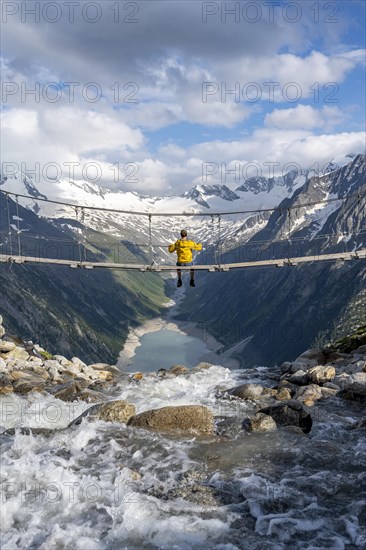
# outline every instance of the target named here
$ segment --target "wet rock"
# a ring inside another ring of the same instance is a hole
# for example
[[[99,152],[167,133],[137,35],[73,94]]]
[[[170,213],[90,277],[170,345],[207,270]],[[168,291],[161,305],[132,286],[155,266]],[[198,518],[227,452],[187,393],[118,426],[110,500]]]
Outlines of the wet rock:
[[[333,382],[328,382],[323,385],[323,388],[327,388],[332,389],[338,391],[341,389],[340,386],[339,386]]]
[[[11,428],[4,431],[3,431],[1,435],[4,435],[13,436],[17,433],[19,433],[23,435],[38,435],[49,436],[60,430],[53,430],[45,428],[35,428],[23,427],[19,427],[17,428]]]
[[[0,343],[0,353],[6,353],[12,351],[16,346],[14,342],[10,341],[1,340]]]
[[[67,402],[75,400],[81,388],[72,380],[71,380],[52,388],[52,393],[54,396],[56,398]]]
[[[150,410],[139,414],[133,417],[129,420],[128,425],[136,427],[149,428],[158,431],[169,432],[178,430],[182,432],[189,433],[212,434],[214,429],[213,414],[206,406],[190,405],[184,406],[173,406]]]
[[[335,389],[322,386],[321,389],[322,396],[323,398],[327,398],[332,397],[337,395],[339,391],[339,388]]]
[[[96,414],[99,419],[108,422],[117,422],[126,423],[136,414],[136,410],[134,405],[122,400],[117,401],[109,402],[99,406]]]
[[[94,371],[98,379],[102,381],[110,381],[113,379],[113,375],[110,371],[100,370],[96,370],[98,371]]]
[[[297,426],[301,428],[305,434],[311,432],[312,422],[311,415],[304,409],[303,404],[299,401],[293,399],[286,402],[282,402],[262,409],[258,412],[271,416],[278,426]]]
[[[195,368],[202,370],[206,370],[209,369],[214,366],[213,364],[206,362],[200,362]]]
[[[202,485],[195,484],[190,486],[182,487],[178,487],[169,491],[165,494],[160,496],[160,497],[168,500],[179,499],[177,498],[187,500],[196,504],[200,506],[204,506],[215,507],[220,506],[220,502],[216,495],[216,490],[210,487]]]
[[[238,418],[235,416],[233,417],[215,418],[215,433],[221,436],[231,438],[236,438],[242,431],[242,424]]]
[[[350,375],[344,375],[344,377],[337,377],[337,382],[340,387],[344,390],[346,390],[366,397],[366,373],[362,372],[360,372]]]
[[[292,397],[290,389],[285,387],[282,387],[282,388],[278,390],[276,395],[275,396],[276,399],[280,401],[286,401],[291,399]]]
[[[0,394],[6,394],[11,393],[15,390],[13,390],[12,380],[10,377],[3,374],[0,374]]]
[[[166,376],[168,372],[167,370],[162,368],[163,369],[159,369],[156,374],[157,374],[158,377],[166,377]]]
[[[362,418],[351,428],[356,429],[365,429],[366,431],[366,417],[364,418]]]
[[[308,374],[311,381],[316,384],[322,384],[331,381],[336,375],[336,369],[332,366],[323,366],[319,365],[309,369]]]
[[[291,395],[294,395],[296,392],[298,388],[298,385],[292,383],[287,380],[281,380],[278,385],[277,389],[278,391],[283,388],[287,388],[291,393]]]
[[[78,399],[89,403],[93,403],[102,402],[107,400],[107,397],[102,393],[89,388],[81,391],[78,395]]]
[[[327,355],[327,362],[332,362],[340,363],[344,362],[347,363],[348,359],[349,361],[350,355],[349,354],[338,352],[332,352]]]
[[[312,406],[316,400],[322,399],[323,396],[321,390],[320,386],[314,384],[310,384],[310,385],[299,388],[295,394],[294,398],[302,402],[308,406]]]
[[[270,396],[268,397],[273,397],[277,395],[277,391],[275,388],[263,387],[263,391],[261,395],[261,397]]]
[[[262,395],[263,391],[263,386],[256,384],[244,384],[233,388],[227,391],[230,395],[243,399],[246,399],[255,401]]]
[[[189,372],[189,370],[186,366],[182,365],[174,365],[169,369],[169,373],[174,375],[177,376]]]
[[[266,414],[260,412],[255,414],[255,416],[251,418],[244,418],[242,425],[243,429],[249,432],[257,431],[261,432],[274,430],[277,429],[276,423],[272,417]]]
[[[283,363],[282,364],[280,368],[281,372],[281,374],[285,374],[289,372],[292,366],[292,362],[287,362],[287,361]]]
[[[44,380],[42,379],[38,381],[30,379],[19,379],[14,382],[13,385],[14,392],[23,395],[33,391],[34,392],[43,392],[44,388]]]
[[[85,411],[70,423],[69,427],[76,425],[81,423],[83,418],[87,417],[93,420],[102,420],[108,422],[116,422],[127,423],[135,414],[135,407],[134,405],[122,400],[118,400],[100,404],[94,405]]]
[[[305,385],[309,383],[309,377],[306,371],[305,371],[301,369],[292,374],[286,374],[282,376],[281,375],[281,380],[285,380],[291,383],[292,384],[299,386],[300,385]]]

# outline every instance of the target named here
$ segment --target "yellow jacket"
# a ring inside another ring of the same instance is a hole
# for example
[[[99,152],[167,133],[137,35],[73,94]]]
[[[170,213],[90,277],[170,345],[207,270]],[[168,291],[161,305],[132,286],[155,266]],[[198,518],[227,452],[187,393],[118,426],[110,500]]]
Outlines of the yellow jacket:
[[[198,251],[202,250],[202,244],[189,240],[185,240],[179,239],[173,244],[169,245],[168,249],[170,253],[177,252],[177,258],[178,262],[183,263],[188,263],[192,262],[192,250]]]

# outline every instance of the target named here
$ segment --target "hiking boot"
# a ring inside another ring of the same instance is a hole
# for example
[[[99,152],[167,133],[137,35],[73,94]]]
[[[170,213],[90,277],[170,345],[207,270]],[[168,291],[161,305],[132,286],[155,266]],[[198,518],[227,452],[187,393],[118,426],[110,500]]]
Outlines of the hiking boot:
[[[191,287],[195,287],[195,281],[191,279],[190,281],[190,285]]]
[[[182,285],[182,281],[183,280],[179,279],[178,278],[177,287],[181,287]]]

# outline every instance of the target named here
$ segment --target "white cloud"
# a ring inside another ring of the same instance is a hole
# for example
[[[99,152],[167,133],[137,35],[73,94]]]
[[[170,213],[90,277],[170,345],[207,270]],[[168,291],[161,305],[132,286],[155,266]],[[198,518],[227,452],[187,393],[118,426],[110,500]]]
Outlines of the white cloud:
[[[18,139],[23,139],[27,140],[36,137],[39,132],[38,118],[38,114],[31,110],[23,109],[21,110],[6,110],[1,113],[3,136],[4,138],[8,132],[12,136]]]
[[[347,119],[347,115],[337,107],[326,106],[321,109],[316,109],[311,106],[301,104],[293,108],[285,109],[275,109],[270,113],[265,116],[264,121],[266,126],[272,126],[284,129],[305,129],[322,128],[330,131],[333,127],[342,123]]]

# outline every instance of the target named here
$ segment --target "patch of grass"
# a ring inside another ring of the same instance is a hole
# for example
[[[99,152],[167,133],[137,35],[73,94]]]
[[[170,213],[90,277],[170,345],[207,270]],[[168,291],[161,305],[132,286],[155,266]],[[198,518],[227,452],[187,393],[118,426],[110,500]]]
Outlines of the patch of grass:
[[[366,325],[362,325],[356,329],[353,333],[342,338],[325,347],[325,351],[336,351],[344,353],[349,353],[354,350],[361,346],[366,345]]]

